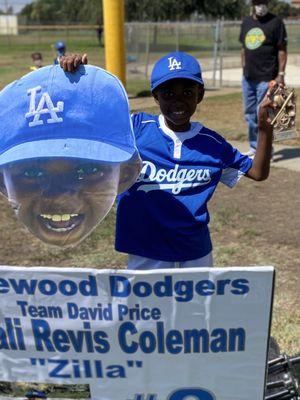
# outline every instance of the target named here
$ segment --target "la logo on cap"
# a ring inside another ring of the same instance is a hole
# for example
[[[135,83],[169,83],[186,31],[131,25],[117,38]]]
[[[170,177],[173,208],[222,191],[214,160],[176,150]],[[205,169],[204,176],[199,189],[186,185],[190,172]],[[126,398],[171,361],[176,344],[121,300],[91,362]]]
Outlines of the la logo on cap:
[[[169,63],[168,67],[170,71],[172,71],[176,69],[177,70],[181,69],[181,64],[182,64],[181,62],[176,60],[176,58],[172,57],[170,57],[169,59],[168,57]]]
[[[63,118],[58,117],[57,113],[64,111],[64,101],[58,101],[56,107],[54,105],[50,96],[48,92],[43,93],[39,102],[36,109],[36,95],[42,90],[41,86],[37,86],[28,90],[26,94],[30,95],[30,100],[29,111],[25,115],[26,120],[27,119],[34,116],[33,121],[29,122],[29,127],[32,127],[40,125],[44,125],[44,121],[40,119],[42,114],[49,114],[50,118],[46,121],[48,124],[59,123],[63,122]]]

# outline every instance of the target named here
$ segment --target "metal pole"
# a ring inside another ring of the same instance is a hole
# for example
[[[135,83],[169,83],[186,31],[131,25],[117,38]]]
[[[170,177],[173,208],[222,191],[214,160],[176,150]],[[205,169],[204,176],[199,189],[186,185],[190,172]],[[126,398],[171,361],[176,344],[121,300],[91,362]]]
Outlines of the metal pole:
[[[222,17],[220,28],[219,39],[219,66],[220,74],[219,78],[220,88],[222,87],[223,83],[223,58],[224,46],[224,42],[222,39],[223,36],[224,38],[224,17]]]
[[[216,76],[218,60],[218,42],[220,27],[220,20],[219,18],[216,22],[214,38],[214,42],[213,61],[213,87],[217,86],[216,85]]]
[[[176,32],[176,51],[179,51],[179,22],[176,22],[176,28],[175,26]]]
[[[148,78],[148,69],[149,65],[150,47],[150,22],[147,23],[146,40],[146,51],[145,68],[145,77]]]
[[[9,46],[11,44],[9,28],[8,11],[8,1],[6,0],[4,1],[6,13],[6,28],[7,40]]]
[[[124,0],[103,0],[104,25],[105,41],[105,51],[106,69],[120,79],[125,86],[126,82],[126,73],[124,27]]]

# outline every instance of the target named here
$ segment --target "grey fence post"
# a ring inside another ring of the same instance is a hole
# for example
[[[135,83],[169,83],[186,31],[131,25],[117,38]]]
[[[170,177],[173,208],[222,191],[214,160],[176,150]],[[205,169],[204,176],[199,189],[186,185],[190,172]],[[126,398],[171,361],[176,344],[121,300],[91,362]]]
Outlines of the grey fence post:
[[[176,51],[179,51],[179,24],[180,23],[176,22],[175,30],[176,30],[175,34],[176,40]]]
[[[223,83],[223,62],[224,44],[224,40],[221,39],[224,38],[224,17],[222,17],[220,26],[219,39],[219,72],[220,70],[219,82],[220,88],[222,87]]]
[[[146,38],[146,42],[145,51],[146,55],[145,60],[145,77],[148,78],[148,69],[149,65],[150,49],[150,22],[147,23]]]
[[[8,17],[8,8],[9,10],[8,1],[6,0],[4,2],[5,6],[6,16],[6,28],[7,42],[10,47],[11,44],[10,29]]]
[[[219,18],[216,22],[214,36],[214,41],[213,60],[213,87],[216,87],[216,76],[218,65],[218,50],[219,46],[220,30],[220,20]]]

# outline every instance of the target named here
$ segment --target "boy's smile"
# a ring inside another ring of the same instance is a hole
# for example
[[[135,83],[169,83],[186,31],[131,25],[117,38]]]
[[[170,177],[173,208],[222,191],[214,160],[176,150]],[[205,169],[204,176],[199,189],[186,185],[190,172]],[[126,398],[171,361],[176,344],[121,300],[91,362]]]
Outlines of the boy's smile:
[[[16,163],[6,167],[3,172],[7,196],[14,208],[18,217],[36,237],[49,244],[64,246],[74,244],[84,238],[105,216],[110,209],[116,197],[119,175],[119,167],[111,165],[92,162],[85,160],[51,159],[47,160],[31,160],[20,163]]]
[[[196,109],[198,104],[201,102],[204,94],[204,87],[191,79],[185,79],[177,78],[168,81],[160,85],[154,90],[153,95],[156,102],[160,107],[162,114],[164,115],[167,126],[174,131],[179,132],[190,130],[190,120]]]

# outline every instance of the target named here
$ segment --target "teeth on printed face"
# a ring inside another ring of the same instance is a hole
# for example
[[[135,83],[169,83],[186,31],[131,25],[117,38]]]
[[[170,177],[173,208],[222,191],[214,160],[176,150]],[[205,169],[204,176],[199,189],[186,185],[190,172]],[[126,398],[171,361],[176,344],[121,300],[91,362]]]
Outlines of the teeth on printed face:
[[[51,220],[55,222],[68,221],[72,218],[78,216],[78,214],[52,214],[54,215],[48,214],[41,214],[41,217],[45,219]]]

